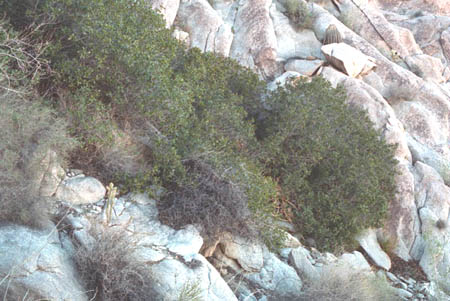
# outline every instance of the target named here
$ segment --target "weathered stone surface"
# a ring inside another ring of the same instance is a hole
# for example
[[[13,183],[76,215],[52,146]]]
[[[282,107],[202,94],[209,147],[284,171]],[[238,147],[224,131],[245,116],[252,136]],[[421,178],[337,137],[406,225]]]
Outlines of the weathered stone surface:
[[[272,21],[269,15],[269,8],[272,0],[247,0],[238,9],[234,25],[235,36],[231,48],[230,56],[235,59],[243,65],[253,69],[257,69],[264,78],[271,79],[282,72],[281,67],[277,62],[277,41]]]
[[[425,246],[423,255],[420,260],[420,265],[429,278],[437,283],[440,288],[447,294],[450,295],[450,269],[450,256],[449,227],[443,230],[436,227],[436,223],[438,218],[429,208],[423,208],[419,210],[422,224],[421,228]]]
[[[237,300],[232,291],[213,266],[202,256],[197,254],[193,260],[197,261],[196,266],[192,268],[185,264],[177,260],[168,258],[160,262],[149,267],[152,275],[157,283],[156,288],[157,292],[162,296],[163,300],[179,300],[182,293],[183,289],[187,289],[191,286],[197,286],[200,293],[199,297],[203,300],[215,300],[219,301],[226,300]]]
[[[328,62],[330,62],[334,67],[352,77],[357,77],[358,75],[362,75],[369,72],[372,69],[376,67],[375,60],[365,55],[358,50],[344,43],[333,43],[321,47],[321,50],[325,56]]]
[[[10,275],[0,287],[4,290],[9,280],[11,288],[18,287],[22,287],[25,294],[28,290],[46,299],[53,300],[87,300],[83,287],[79,284],[73,263],[70,258],[70,256],[61,249],[58,237],[57,232],[53,232],[32,230],[21,226],[12,225],[0,227],[0,275]],[[13,289],[10,290],[12,295]]]
[[[157,10],[158,12],[162,14],[166,22],[166,27],[169,28],[172,26],[177,14],[180,2],[180,0],[148,0],[151,4],[153,9]]]
[[[144,265],[148,265],[148,271],[156,283],[155,290],[162,300],[178,300],[183,291],[196,286],[200,297],[204,300],[236,300],[234,294],[220,275],[208,261],[198,253],[202,245],[203,241],[197,230],[191,225],[177,231],[160,223],[157,218],[158,214],[155,200],[151,199],[145,194],[129,194],[114,201],[114,212],[109,225],[101,214],[92,220],[102,227],[123,228],[126,232],[131,243],[136,244],[136,248],[133,253],[133,258]],[[83,231],[89,237],[88,226],[81,218],[73,218],[69,221],[74,228],[74,236]],[[86,244],[91,244],[92,240],[84,238],[79,243]]]
[[[443,53],[446,59],[450,61],[450,27],[448,28],[442,32],[440,39],[443,51]]]
[[[396,176],[397,190],[395,198],[389,205],[389,214],[390,218],[386,221],[383,233],[382,238],[386,240],[391,240],[396,242],[394,253],[405,261],[411,260],[410,252],[418,232],[419,231],[417,210],[414,197],[414,178],[410,170],[410,163],[401,162],[397,167],[398,173]]]
[[[43,174],[39,186],[39,195],[45,197],[52,196],[56,191],[58,186],[65,176],[65,172],[58,162],[58,158],[57,154],[53,151],[48,151],[44,159],[41,163],[41,167],[44,173]]]
[[[360,252],[356,251],[355,251],[351,253],[345,253],[339,257],[337,261],[333,264],[340,266],[344,266],[355,271],[365,271],[370,272],[371,270],[370,266],[364,257]]]
[[[419,161],[417,161],[414,166],[415,186],[415,195],[418,208],[422,208],[425,207],[431,211],[438,219],[447,220],[450,207],[450,188],[444,184],[442,177],[431,167]]]
[[[233,292],[212,265],[202,256],[197,254],[193,260],[197,261],[196,266],[192,268],[185,264],[177,260],[168,258],[158,263],[154,264],[149,267],[152,275],[157,283],[156,288],[157,292],[162,296],[163,300],[179,300],[183,290],[187,289],[191,286],[198,286],[199,296],[202,300],[211,300],[215,301],[230,300],[237,300]]]
[[[278,87],[279,86],[283,86],[290,81],[294,81],[297,79],[301,78],[303,76],[299,73],[294,71],[287,71],[280,76],[275,79],[274,81],[270,82],[267,86],[268,89],[272,91],[276,90]]]
[[[275,1],[270,7],[270,16],[272,19],[277,41],[277,46],[276,51],[277,57],[286,60],[293,58],[299,59],[300,58],[305,59],[309,57],[322,59],[324,58],[320,50],[321,44],[317,39],[312,30],[307,29],[295,30],[287,17],[277,9]]]
[[[450,161],[445,157],[439,153],[428,147],[418,142],[413,138],[407,134],[406,139],[407,137],[408,146],[412,154],[413,162],[419,161],[424,163],[430,166],[439,173],[443,180],[447,185],[450,185]]]
[[[399,26],[406,28],[412,32],[417,43],[425,54],[438,58],[444,61],[449,59],[449,57],[444,55],[443,50],[443,45],[440,40],[442,32],[450,26],[450,17],[446,16],[436,16],[425,14],[419,14],[417,16],[407,17],[402,17],[398,15],[391,16],[387,15],[387,18],[393,23]]]
[[[420,54],[423,52],[417,44],[411,31],[406,28],[397,26],[388,22],[382,12],[373,5],[371,5],[366,1],[358,1],[358,7],[351,1],[343,1],[349,4],[347,10],[351,9],[352,10],[358,12],[358,14],[350,14],[353,18],[352,22],[356,23],[356,31],[360,36],[388,54],[390,53],[392,49],[394,50],[403,58],[409,55]],[[362,10],[362,15],[359,11]]]
[[[389,257],[381,248],[377,240],[376,230],[372,229],[368,229],[356,237],[356,239],[364,250],[377,265],[385,270],[389,270],[391,267],[391,262]]]
[[[294,71],[306,76],[313,76],[313,75],[318,73],[318,71],[324,63],[324,61],[320,60],[304,60],[294,59],[288,61],[285,66],[285,70],[288,71]]]
[[[100,200],[105,196],[106,190],[104,186],[96,179],[92,177],[75,177],[64,180],[59,186],[56,192],[56,197],[61,200],[75,205],[80,204],[86,204],[98,202]]]
[[[198,253],[203,243],[203,239],[197,229],[191,225],[190,225],[183,229],[177,231],[169,237],[170,242],[167,245],[168,251],[178,254],[182,256],[191,256]]]
[[[385,87],[381,93],[393,107],[399,120],[403,123],[405,130],[411,134],[418,141],[434,148],[438,145],[447,144],[446,139],[431,143],[422,141],[424,138],[420,131],[414,131],[415,118],[404,118],[410,110],[406,108],[404,114],[399,114],[396,108],[397,105],[406,106],[410,106],[403,100],[413,100],[419,102],[421,106],[433,113],[430,117],[434,118],[434,122],[440,125],[435,135],[442,137],[448,137],[448,115],[450,103],[448,94],[442,88],[431,82],[426,82],[412,73],[387,59],[371,44],[354,33],[338,22],[335,18],[318,6],[314,6],[316,17],[314,23],[314,30],[316,35],[319,39],[323,37],[327,27],[331,24],[335,24],[338,29],[344,37],[345,42],[361,51],[365,54],[376,59],[377,67],[374,71],[378,76]],[[416,116],[421,120],[426,120],[425,116]],[[378,88],[379,80],[376,88]]]
[[[312,259],[309,251],[302,247],[297,248],[292,250],[289,255],[289,261],[291,265],[295,268],[298,274],[304,280],[313,281],[319,279],[320,275],[319,270],[310,263]]]
[[[449,127],[448,115],[450,112],[450,103],[447,97],[437,90],[432,92],[430,88],[428,96],[424,95],[417,96],[409,101],[402,101],[392,105],[397,117],[403,124],[406,130],[417,142],[434,150],[440,152],[445,150],[448,154],[447,141],[450,132]],[[424,90],[425,86],[421,88]],[[419,91],[416,95],[420,93]]]
[[[244,270],[252,272],[258,271],[262,268],[264,264],[263,255],[263,249],[261,245],[257,243],[250,242],[243,238],[226,234],[221,240],[220,244],[221,243],[224,254],[230,258],[235,259],[241,266]]]
[[[439,174],[431,167],[418,161],[414,164],[414,173],[416,184],[415,196],[420,215],[421,228],[413,248],[412,254],[416,259],[420,260],[420,264],[424,271],[430,279],[435,281],[447,294],[450,292],[450,281],[448,276],[450,272],[450,259],[448,255],[450,251],[450,232],[448,227],[450,203],[450,188],[444,184],[443,180]],[[444,227],[439,227],[437,221],[444,221]]]
[[[266,251],[264,254],[264,265],[259,273],[251,273],[243,275],[246,279],[268,291],[274,296],[281,298],[295,298],[299,297],[301,293],[302,283],[295,270],[290,266],[278,259],[276,255]]]
[[[225,23],[224,22],[221,17],[210,5],[206,0],[184,0],[181,1],[177,17],[177,21],[185,31],[189,33],[190,41],[190,46],[199,48],[203,51],[209,51],[219,53],[225,56],[229,56],[230,49],[233,39],[233,34],[231,30],[231,26]]]
[[[405,61],[408,65],[413,73],[425,80],[433,81],[437,83],[441,83],[445,81],[443,75],[444,71],[444,67],[440,59],[424,54],[420,54],[416,55],[412,55],[405,57]]]

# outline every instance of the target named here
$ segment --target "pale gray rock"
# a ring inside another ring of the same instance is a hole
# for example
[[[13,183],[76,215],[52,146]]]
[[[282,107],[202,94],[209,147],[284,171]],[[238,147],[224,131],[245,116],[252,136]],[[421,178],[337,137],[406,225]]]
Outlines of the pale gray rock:
[[[282,73],[282,67],[277,61],[277,41],[272,20],[269,15],[269,8],[271,4],[272,0],[247,0],[239,5],[233,28],[234,28],[235,34],[231,48],[230,57],[234,58],[242,65],[258,71],[264,79],[271,79]]]
[[[169,237],[170,242],[167,245],[168,250],[179,255],[184,256],[191,256],[195,254],[199,253],[201,246],[202,248],[203,240],[197,229],[191,225],[190,225],[183,229],[179,230]]]
[[[415,194],[417,205],[420,208],[426,207],[433,212],[438,219],[447,220],[450,208],[450,188],[444,184],[442,177],[430,166],[429,166],[419,161],[414,164],[415,188]]]
[[[302,282],[294,269],[290,266],[283,262],[274,254],[266,251],[264,254],[264,267],[257,273],[250,273],[243,275],[246,279],[267,291],[268,291],[273,295],[282,298],[297,298],[301,295]]]
[[[233,26],[237,11],[239,6],[239,2],[238,1],[228,0],[215,0],[210,2],[212,7],[215,9],[224,21],[226,23],[230,25],[231,26]]]
[[[384,240],[388,241],[392,239],[396,244],[394,251],[395,254],[404,260],[407,261],[411,259],[410,252],[419,231],[419,219],[415,202],[414,193],[414,177],[410,170],[411,166],[410,163],[401,162],[397,166],[398,174],[395,176],[397,185],[397,191],[394,200],[389,203],[389,215],[390,217],[386,222],[381,236],[383,241]]]
[[[166,22],[166,27],[169,28],[172,26],[177,15],[178,10],[179,6],[180,0],[147,0],[150,2],[153,9],[158,11],[164,18]]]
[[[344,43],[332,43],[321,47],[321,50],[325,56],[328,62],[332,64],[334,67],[352,77],[356,77],[367,73],[371,70],[376,67],[375,60],[372,58],[365,55],[358,50]]]
[[[450,185],[450,161],[445,157],[436,151],[418,142],[413,138],[409,135],[406,136],[409,148],[412,154],[413,162],[419,161],[424,163],[430,166],[439,173],[443,180],[447,185]]]
[[[286,239],[282,242],[282,246],[286,248],[296,248],[301,246],[302,245],[298,239],[289,233],[288,232],[284,232],[285,238]]]
[[[376,230],[372,229],[368,229],[356,237],[356,239],[364,250],[369,256],[377,265],[385,270],[389,270],[391,267],[391,261],[389,257],[381,248],[378,242],[377,237]]]
[[[270,7],[270,16],[273,22],[273,24],[277,41],[277,46],[276,50],[278,58],[285,60],[292,59],[296,59],[317,58],[324,59],[323,55],[320,51],[321,44],[316,37],[312,30],[308,29],[295,30],[288,18],[288,17],[278,10],[275,1]]]
[[[450,295],[450,237],[448,227],[443,231],[435,226],[438,218],[429,208],[421,208],[419,212],[422,224],[421,228],[425,246],[423,255],[421,258],[419,263],[423,270],[427,275],[429,279],[433,280],[437,284],[438,288],[446,294]]]
[[[230,49],[233,38],[232,27],[224,22],[221,17],[211,6],[206,0],[184,0],[181,1],[177,17],[177,22],[185,31],[189,33],[190,41],[190,47],[196,47],[205,52],[207,51],[219,53],[225,56],[229,55]]]
[[[175,259],[168,258],[155,264],[149,266],[150,272],[157,285],[155,287],[156,291],[161,295],[163,300],[178,300],[185,290],[193,286],[197,286],[200,293],[199,297],[203,300],[219,301],[228,300],[232,301],[237,299],[233,292],[212,265],[202,256],[198,254],[192,259],[196,261],[195,266],[191,267]]]
[[[405,289],[403,288],[395,288],[395,294],[400,297],[404,299],[404,300],[408,300],[409,298],[413,297],[413,294]]]
[[[445,97],[445,102],[436,102],[437,99],[433,99],[433,94],[440,91],[430,91],[429,97],[426,101],[424,97],[417,97],[408,101],[402,101],[398,103],[392,104],[394,110],[398,119],[402,122],[406,130],[415,140],[421,144],[429,147],[439,152],[444,148],[448,151],[447,144],[447,140],[449,136],[449,123],[447,119],[448,115],[450,112],[450,103],[447,97]]]
[[[25,293],[28,289],[44,298],[52,300],[66,300],[83,301],[88,299],[84,292],[85,290],[78,281],[76,271],[74,264],[71,260],[70,255],[64,252],[57,236],[56,232],[41,231],[33,230],[22,226],[10,225],[0,227],[0,275],[9,275],[6,279],[5,285],[10,281],[11,287],[23,287]],[[1,284],[0,287],[5,288]]]
[[[280,76],[275,79],[274,81],[270,82],[267,86],[268,90],[272,91],[276,90],[279,86],[284,86],[291,81],[295,81],[295,80],[300,78],[303,76],[299,73],[294,71],[287,71]]]
[[[189,33],[186,32],[178,28],[175,28],[172,34],[173,37],[180,41],[184,43],[185,45],[190,46],[190,44]]]
[[[319,73],[319,70],[324,63],[324,61],[320,60],[308,60],[292,59],[287,62],[285,66],[285,70],[288,71],[294,71],[306,76],[312,76],[315,74]]]
[[[291,265],[292,265],[303,280],[314,281],[320,279],[320,274],[317,268],[312,265],[311,262],[312,259],[309,251],[302,247],[297,248],[292,250],[289,255],[289,261]]]
[[[106,191],[105,187],[96,179],[92,177],[78,177],[74,178],[70,178],[63,181],[59,186],[56,192],[56,198],[62,200],[66,202],[74,205],[95,203],[102,199],[105,195]]]
[[[442,177],[431,167],[419,161],[417,161],[414,166],[414,173],[416,185],[415,196],[418,208],[425,209],[424,216],[428,217],[432,216],[436,220],[448,221],[450,205],[450,188],[444,184]],[[435,244],[440,243],[428,238],[433,235],[438,237],[436,238],[441,240],[442,247],[449,243],[445,235],[449,231],[446,229],[439,230],[436,225],[431,221],[425,221],[421,220],[421,230],[418,234],[411,253],[416,260],[421,260],[425,256],[429,257],[432,256],[424,251],[428,250],[428,252],[435,250],[436,252],[440,249],[432,247]],[[426,234],[425,229],[433,234]],[[429,262],[428,258],[426,261]]]
[[[348,267],[346,268],[351,269],[354,271],[366,272],[370,272],[371,270],[370,266],[367,261],[361,253],[357,251],[355,251],[351,253],[345,253],[340,256],[336,262],[334,262],[334,265]]]
[[[227,257],[234,259],[238,262],[245,271],[253,272],[258,271],[262,268],[264,264],[263,255],[263,248],[261,244],[255,242],[251,242],[243,238],[236,236],[231,236],[230,234],[226,234],[222,237],[220,242],[222,246],[223,252]]]

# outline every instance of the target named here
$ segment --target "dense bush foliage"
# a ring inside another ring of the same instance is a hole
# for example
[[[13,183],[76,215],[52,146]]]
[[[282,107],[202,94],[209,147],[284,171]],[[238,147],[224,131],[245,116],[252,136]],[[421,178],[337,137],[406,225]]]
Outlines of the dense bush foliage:
[[[388,202],[394,197],[395,189],[394,179],[396,162],[393,158],[393,147],[387,145],[380,137],[380,133],[374,129],[365,112],[345,104],[345,91],[341,89],[333,89],[325,79],[315,78],[310,84],[300,80],[295,86],[277,89],[265,102],[272,109],[262,127],[263,143],[267,149],[263,159],[270,171],[270,175],[278,180],[288,198],[296,203],[295,221],[304,235],[312,237],[324,248],[331,248],[351,241],[354,235],[364,228],[381,226],[387,210]]]
[[[46,50],[46,58],[51,62],[52,78],[39,85],[53,98],[53,104],[68,121],[72,135],[82,142],[81,147],[72,154],[72,161],[82,169],[109,182],[112,178],[122,191],[146,188],[155,184],[164,186],[166,192],[158,203],[161,220],[177,228],[192,222],[202,225],[204,234],[215,237],[225,230],[250,237],[263,237],[276,245],[282,237],[274,225],[274,199],[280,196],[294,203],[295,223],[305,236],[312,237],[324,248],[332,248],[350,241],[359,230],[372,226],[381,226],[389,200],[394,196],[394,162],[392,148],[380,139],[363,111],[345,105],[345,91],[332,89],[324,79],[316,79],[309,83],[302,82],[267,94],[264,83],[253,73],[232,60],[195,49],[188,50],[173,37],[161,16],[152,11],[145,0],[46,0],[35,6],[40,20],[51,20],[39,34],[53,41]],[[288,0],[287,12],[294,21],[306,27],[311,18],[306,6]],[[19,18],[21,7],[7,6],[11,23],[21,25],[31,17]]]
[[[0,221],[6,221],[35,227],[39,227],[48,222],[45,200],[39,196],[39,190],[40,178],[45,171],[41,163],[51,150],[55,151],[62,155],[74,144],[72,139],[66,135],[66,123],[55,116],[55,112],[50,109],[34,94],[30,82],[40,75],[39,51],[34,48],[26,36],[20,36],[3,23],[0,23],[0,68],[1,72],[0,79]]]
[[[226,230],[253,238],[255,229],[271,229],[269,220],[273,218],[271,204],[275,187],[272,180],[263,176],[257,162],[253,159],[258,143],[254,134],[253,115],[260,111],[258,98],[264,90],[264,84],[249,70],[239,66],[237,62],[210,53],[204,54],[197,49],[188,50],[171,36],[171,31],[165,28],[163,19],[148,7],[145,1],[80,1],[49,1],[50,12],[61,24],[56,34],[60,41],[49,53],[58,74],[57,82],[61,84],[59,101],[66,112],[74,134],[81,139],[92,157],[103,164],[99,168],[103,176],[116,177],[118,182],[129,186],[121,189],[134,189],[155,184],[163,185],[167,191],[160,205],[161,219],[173,226],[180,227],[188,223],[202,224],[205,235],[215,236]],[[275,236],[266,231],[266,237]]]

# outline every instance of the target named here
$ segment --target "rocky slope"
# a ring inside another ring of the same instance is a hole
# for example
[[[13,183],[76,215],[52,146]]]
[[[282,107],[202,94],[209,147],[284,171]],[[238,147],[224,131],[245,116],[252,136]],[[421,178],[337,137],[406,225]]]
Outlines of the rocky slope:
[[[156,281],[157,295],[166,300],[177,300],[192,288],[204,300],[256,300],[301,298],[305,283],[317,281],[325,271],[336,270],[338,278],[352,270],[388,281],[397,297],[407,300],[450,300],[450,159],[449,139],[450,85],[450,16],[450,6],[441,0],[380,1],[364,0],[321,0],[302,2],[308,22],[298,25],[288,18],[287,1],[253,0],[232,1],[222,0],[159,0],[151,2],[165,17],[167,26],[175,27],[174,35],[189,45],[228,56],[253,69],[273,87],[278,83],[285,84],[289,78],[322,76],[335,85],[342,85],[347,89],[349,102],[367,110],[370,118],[389,143],[397,144],[396,158],[399,162],[397,179],[398,189],[397,196],[390,206],[390,217],[383,229],[369,229],[358,237],[361,250],[338,257],[328,253],[322,255],[313,248],[306,248],[292,235],[279,255],[271,253],[265,246],[247,242],[238,237],[225,236],[208,249],[202,248],[203,242],[195,226],[177,231],[161,224],[157,219],[155,200],[144,195],[129,195],[116,199],[110,192],[105,200],[105,187],[95,179],[63,172],[50,156],[43,166],[40,191],[43,196],[53,196],[56,213],[65,216],[64,227],[50,225],[47,231],[32,231],[23,227],[7,226],[0,228],[0,270],[7,275],[0,282],[15,280],[24,290],[55,300],[88,300],[78,279],[71,259],[74,243],[87,247],[92,244],[94,226],[125,229],[125,234],[135,246],[134,259],[147,267]],[[417,262],[425,274],[405,275],[393,264],[397,257],[407,262]],[[342,43],[323,46],[322,42],[330,25],[335,25],[342,38]],[[365,300],[361,294],[356,300]]]

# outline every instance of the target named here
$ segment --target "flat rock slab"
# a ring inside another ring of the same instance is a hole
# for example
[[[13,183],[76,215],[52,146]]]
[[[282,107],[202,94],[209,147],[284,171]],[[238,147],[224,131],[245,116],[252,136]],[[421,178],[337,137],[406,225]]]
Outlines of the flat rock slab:
[[[59,199],[75,205],[82,204],[86,204],[95,203],[102,199],[105,196],[106,190],[102,183],[96,179],[92,177],[74,177],[63,181],[58,188],[56,192],[56,197]]]
[[[377,240],[376,230],[372,229],[368,229],[356,238],[360,245],[373,261],[380,267],[388,271],[391,267],[391,261],[389,257],[381,248]]]
[[[357,49],[351,46],[344,43],[333,43],[326,45],[322,46],[321,49],[327,60],[329,62],[337,69],[343,72],[352,77],[356,77],[359,75],[366,74],[376,66],[374,59],[365,55]]]

